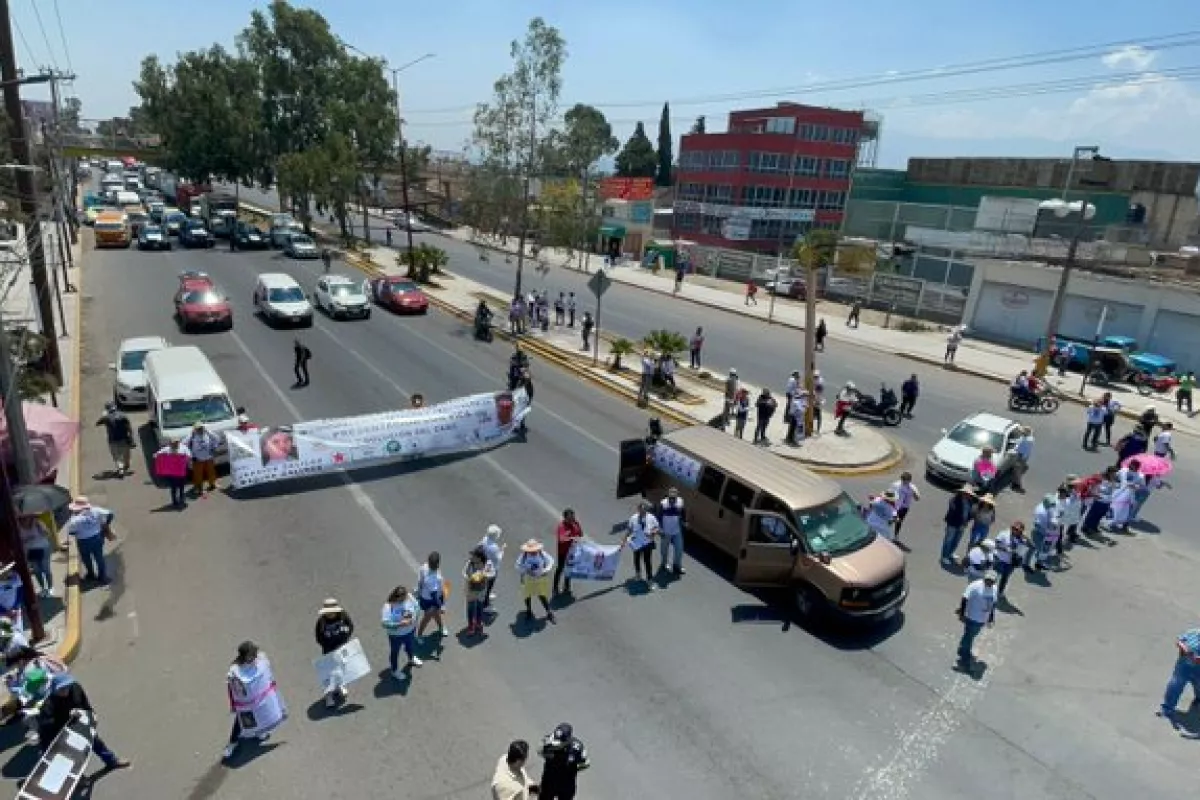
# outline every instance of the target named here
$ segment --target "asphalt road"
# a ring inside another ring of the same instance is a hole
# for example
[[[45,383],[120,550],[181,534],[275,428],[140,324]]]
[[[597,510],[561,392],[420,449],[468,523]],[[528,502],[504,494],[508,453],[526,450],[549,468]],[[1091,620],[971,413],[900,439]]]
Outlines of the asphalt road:
[[[979,682],[949,671],[957,630],[951,613],[963,582],[934,563],[943,499],[931,492],[910,518],[912,596],[901,624],[868,638],[822,637],[787,624],[777,605],[732,586],[727,565],[702,550],[685,580],[651,596],[631,595],[623,584],[582,588],[555,626],[515,626],[516,581],[502,577],[499,613],[484,644],[467,648],[453,640],[403,687],[370,678],[355,686],[353,710],[327,718],[314,703],[312,620],[322,598],[336,594],[355,617],[375,667],[384,666],[386,650],[374,616],[392,584],[411,581],[416,560],[438,548],[452,573],[489,522],[502,524],[511,543],[549,534],[558,510],[570,504],[598,539],[628,514],[628,503],[612,499],[616,441],[642,433],[643,414],[546,364],[534,366],[539,388],[528,444],[510,444],[490,454],[288,486],[247,499],[213,496],[180,513],[155,511],[167,498],[138,476],[106,481],[103,438],[91,430],[84,438],[85,491],[120,514],[119,576],[112,593],[88,593],[85,650],[77,669],[102,714],[108,742],[137,761],[134,770],[105,778],[97,797],[362,797],[396,792],[415,798],[479,798],[508,739],[538,737],[564,718],[588,741],[596,767],[584,777],[581,797],[706,797],[950,798],[1179,796],[1190,787],[1194,749],[1151,715],[1170,665],[1170,639],[1195,613],[1194,555],[1174,529],[1106,549],[1077,551],[1072,570],[1013,588],[1014,605],[982,644],[988,670]],[[359,413],[402,404],[417,390],[432,400],[495,388],[508,351],[474,342],[462,323],[438,315],[402,320],[378,312],[369,322],[319,322],[301,335],[314,352],[312,387],[291,390],[291,332],[271,330],[250,315],[253,275],[283,268],[311,286],[320,264],[296,264],[272,255],[218,251],[173,253],[93,252],[85,257],[84,410],[97,412],[111,389],[107,363],[123,337],[157,333],[201,344],[249,413],[266,423]],[[293,717],[266,751],[226,769],[214,764],[228,728],[222,677],[237,641],[253,637],[271,654]],[[233,333],[187,336],[175,332],[169,305],[177,274],[185,269],[207,270],[230,292],[238,319]],[[1150,505],[1152,521],[1175,508],[1166,495]],[[1001,514],[1017,514],[1028,501],[1003,499]],[[846,483],[860,494],[879,480]],[[462,623],[456,592],[452,628]]]

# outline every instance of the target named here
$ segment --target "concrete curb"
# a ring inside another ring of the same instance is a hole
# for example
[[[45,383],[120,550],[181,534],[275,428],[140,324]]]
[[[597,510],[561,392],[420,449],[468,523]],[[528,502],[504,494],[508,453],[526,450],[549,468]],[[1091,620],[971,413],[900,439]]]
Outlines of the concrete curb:
[[[65,611],[65,632],[57,652],[57,659],[66,664],[71,664],[79,655],[82,648],[82,598],[81,587],[78,579],[79,563],[78,551],[68,543],[64,601]],[[75,277],[76,296],[74,320],[75,326],[75,344],[73,362],[71,367],[72,387],[71,418],[79,422],[81,411],[82,334],[83,264],[84,247],[79,250],[78,273]],[[81,484],[81,459],[82,439],[76,442],[71,455],[71,479],[68,488],[72,497],[79,496]]]

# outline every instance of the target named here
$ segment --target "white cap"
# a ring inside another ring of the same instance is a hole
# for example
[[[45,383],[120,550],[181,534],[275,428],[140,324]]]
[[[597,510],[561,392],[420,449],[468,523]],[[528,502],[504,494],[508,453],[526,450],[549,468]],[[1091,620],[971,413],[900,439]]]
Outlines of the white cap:
[[[489,525],[486,532],[489,537],[495,538],[499,538],[502,534],[502,529],[497,525],[493,524]]]
[[[729,374],[735,376],[738,374],[736,369],[734,368],[730,368],[729,370]]]

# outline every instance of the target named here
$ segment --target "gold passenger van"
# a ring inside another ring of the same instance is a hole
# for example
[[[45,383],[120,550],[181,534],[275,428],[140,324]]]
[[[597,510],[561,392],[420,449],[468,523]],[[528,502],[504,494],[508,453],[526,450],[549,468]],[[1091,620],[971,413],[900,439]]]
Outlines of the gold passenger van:
[[[686,509],[687,535],[705,540],[736,560],[735,582],[748,587],[777,587],[791,590],[797,612],[803,617],[832,617],[845,621],[880,621],[896,615],[907,597],[904,554],[892,543],[875,535],[865,524],[858,504],[836,483],[754,445],[711,427],[697,426],[674,431],[654,440],[629,440],[621,443],[617,497],[642,496],[657,505],[672,487],[677,489]]]
[[[121,211],[107,211],[98,215],[93,227],[96,247],[129,247],[131,240],[131,235],[126,215]]]

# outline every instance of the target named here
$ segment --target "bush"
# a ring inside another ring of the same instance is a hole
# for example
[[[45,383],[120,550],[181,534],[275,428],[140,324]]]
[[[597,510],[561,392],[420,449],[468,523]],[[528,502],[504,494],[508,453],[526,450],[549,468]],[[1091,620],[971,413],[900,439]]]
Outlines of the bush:
[[[644,337],[642,343],[644,347],[658,354],[660,358],[668,356],[673,357],[678,353],[685,351],[688,347],[688,339],[679,333],[663,329],[651,331]]]
[[[430,283],[432,276],[439,273],[443,267],[448,264],[448,256],[444,250],[426,243],[421,243],[410,251],[406,248],[401,250],[397,256],[397,264],[407,268],[407,277],[419,283],[426,284]]]
[[[903,332],[927,332],[933,329],[919,320],[904,318],[896,325],[896,329]]]
[[[613,356],[612,369],[615,371],[622,369],[622,357],[636,353],[636,348],[633,342],[624,338],[618,338],[610,343],[609,348],[609,352]]]

